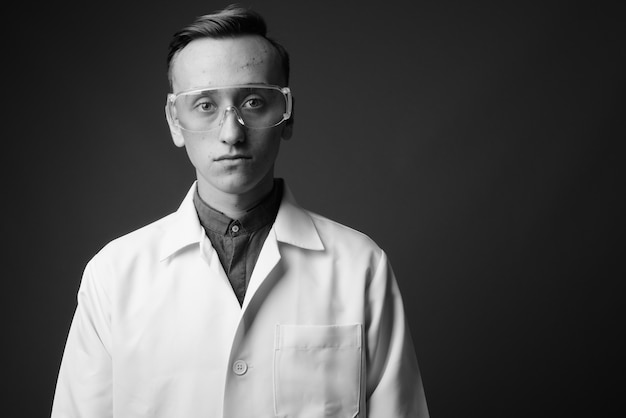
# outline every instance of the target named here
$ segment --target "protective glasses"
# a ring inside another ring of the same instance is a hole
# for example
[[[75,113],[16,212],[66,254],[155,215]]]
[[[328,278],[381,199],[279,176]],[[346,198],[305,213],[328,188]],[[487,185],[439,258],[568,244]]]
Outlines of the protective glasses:
[[[221,126],[226,117],[228,112],[232,112],[239,123],[244,126],[251,129],[262,129],[274,127],[289,119],[292,112],[292,96],[289,88],[263,84],[248,84],[244,85],[216,87],[192,90],[168,95],[168,111],[175,125],[187,131],[198,132],[205,132],[213,130]]]

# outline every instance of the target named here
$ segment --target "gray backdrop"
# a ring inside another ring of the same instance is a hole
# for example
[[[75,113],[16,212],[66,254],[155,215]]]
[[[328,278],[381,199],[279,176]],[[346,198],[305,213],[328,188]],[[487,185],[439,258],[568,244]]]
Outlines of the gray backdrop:
[[[622,391],[612,381],[615,355],[623,350],[623,324],[617,317],[624,271],[621,216],[624,209],[624,40],[621,36],[624,17],[616,7],[598,2],[576,7],[572,3],[408,1],[389,0],[384,2],[319,1],[247,1],[266,17],[271,33],[292,52],[292,88],[296,97],[295,136],[282,147],[278,174],[286,178],[301,205],[367,233],[388,252],[402,289],[432,417],[496,417],[563,416],[567,413],[599,413]],[[170,35],[197,16],[223,7],[226,3],[208,1],[19,4],[4,20],[4,178],[8,193],[3,205],[3,311],[6,355],[2,382],[12,416],[48,416],[56,378],[83,266],[106,242],[175,210],[195,176],[184,151],[172,145],[163,112],[167,86],[165,62]]]

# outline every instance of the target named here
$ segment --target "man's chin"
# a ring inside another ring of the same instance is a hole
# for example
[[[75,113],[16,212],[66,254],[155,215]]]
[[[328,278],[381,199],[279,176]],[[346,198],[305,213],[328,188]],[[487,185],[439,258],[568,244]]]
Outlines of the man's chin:
[[[235,176],[231,176],[223,181],[215,185],[215,187],[225,194],[242,196],[247,195],[257,195],[255,194],[263,195],[268,191],[268,187],[271,191],[271,181],[266,183],[263,179],[254,179],[243,176],[237,175]]]

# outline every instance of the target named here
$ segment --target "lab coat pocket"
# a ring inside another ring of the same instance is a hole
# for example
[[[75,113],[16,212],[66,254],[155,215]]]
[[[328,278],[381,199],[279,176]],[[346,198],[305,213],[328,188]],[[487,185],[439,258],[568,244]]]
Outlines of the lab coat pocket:
[[[274,360],[274,395],[275,413],[278,417],[301,418],[323,417],[352,418],[358,416],[361,391],[362,353],[362,328],[361,324],[316,326],[282,325],[276,325]]]

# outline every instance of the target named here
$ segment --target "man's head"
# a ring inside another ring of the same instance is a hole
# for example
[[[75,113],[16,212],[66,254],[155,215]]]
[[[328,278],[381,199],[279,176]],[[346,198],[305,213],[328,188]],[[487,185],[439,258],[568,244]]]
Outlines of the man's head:
[[[271,38],[267,36],[267,26],[262,16],[251,10],[231,5],[220,11],[199,17],[191,24],[176,33],[171,41],[167,58],[168,72],[168,78],[172,86],[172,66],[177,54],[191,42],[196,39],[207,38],[215,39],[237,37],[245,35],[256,35],[265,39],[277,52],[281,63],[284,80],[282,85],[287,86],[289,81],[289,73],[290,69],[289,54],[283,46]]]
[[[169,70],[168,74],[172,90],[166,105],[166,114],[174,143],[180,147],[185,147],[197,174],[200,195],[208,202],[239,197],[252,202],[270,191],[273,183],[274,162],[277,157],[281,139],[289,139],[292,133],[291,96],[287,86],[289,71],[289,61],[287,53],[283,47],[266,37],[266,26],[261,16],[251,11],[230,6],[223,11],[200,17],[192,24],[175,34],[168,55]]]

